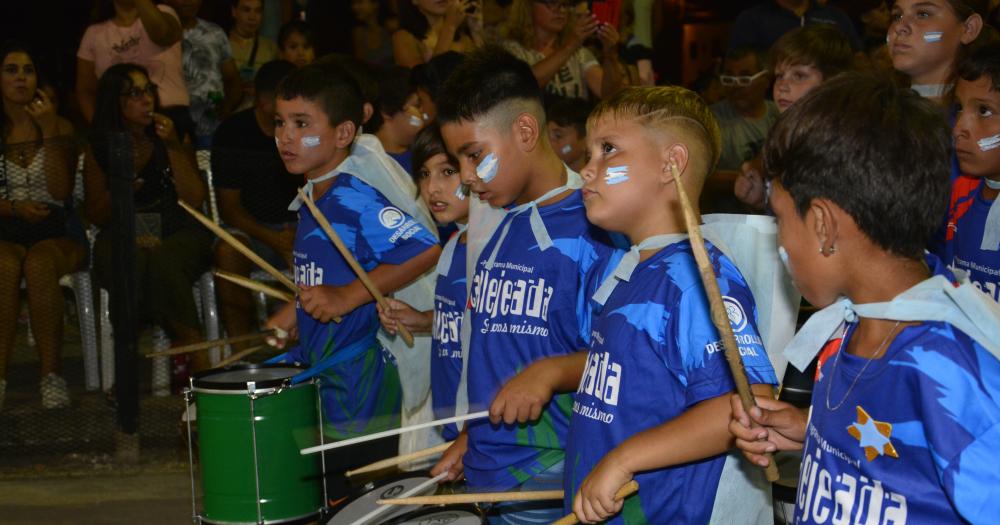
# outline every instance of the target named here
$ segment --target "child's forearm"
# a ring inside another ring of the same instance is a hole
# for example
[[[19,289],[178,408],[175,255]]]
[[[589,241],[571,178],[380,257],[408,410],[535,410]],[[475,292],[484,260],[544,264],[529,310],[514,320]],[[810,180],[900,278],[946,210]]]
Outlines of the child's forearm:
[[[549,358],[544,361],[550,365],[546,368],[551,371],[553,379],[553,392],[557,393],[574,391],[579,387],[580,381],[584,371],[589,353],[588,351],[584,350],[571,354]]]
[[[697,403],[677,417],[665,423],[634,435],[622,443],[609,454],[617,464],[633,473],[667,467],[696,461],[726,452],[733,446],[733,437],[728,428],[731,417],[730,393]],[[754,394],[765,395],[771,390],[770,385],[753,385]]]

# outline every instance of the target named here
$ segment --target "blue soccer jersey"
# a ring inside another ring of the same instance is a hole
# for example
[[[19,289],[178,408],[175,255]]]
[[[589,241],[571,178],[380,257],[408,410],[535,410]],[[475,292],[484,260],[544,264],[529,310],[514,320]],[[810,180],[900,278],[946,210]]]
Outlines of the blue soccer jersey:
[[[450,242],[455,242],[454,256],[447,275],[439,275],[436,282],[432,339],[431,368],[431,388],[435,419],[449,418],[455,415],[456,394],[462,373],[461,325],[467,302],[467,285],[465,260],[467,251],[467,244],[459,241],[460,235],[455,235]],[[449,424],[442,429],[442,436],[449,441],[455,439],[459,432],[457,424]]]
[[[975,341],[945,322],[927,322],[902,329],[879,360],[871,361],[842,351],[857,325],[848,325],[845,337],[829,341],[820,358],[802,459],[794,521],[803,524],[871,523],[888,524],[994,523],[1000,515],[1000,500],[997,496],[1000,478],[995,452],[1000,446],[1000,361]]]
[[[982,194],[983,180],[965,176],[956,178],[953,185],[944,245],[935,252],[950,266],[968,272],[970,280],[983,292],[995,301],[1000,302],[1000,251],[981,249],[988,215],[993,202],[985,199]]]
[[[580,192],[575,191],[565,199],[538,209],[553,244],[545,251],[540,250],[531,227],[530,212],[507,216],[485,247],[475,267],[470,298],[471,339],[468,368],[468,395],[472,410],[486,409],[504,384],[531,363],[543,358],[568,354],[586,348],[590,330],[585,279],[594,263],[609,256],[613,250],[606,240],[606,234],[588,223]],[[565,439],[572,402],[570,394],[554,396],[538,421],[528,425],[493,425],[483,419],[468,425],[469,445],[464,458],[465,473],[471,487],[477,490],[509,490],[563,460]],[[487,262],[507,222],[510,229],[497,253],[493,267],[488,269]]]
[[[620,282],[593,320],[590,348],[586,368],[575,396],[566,453],[565,500],[567,513],[571,510],[573,497],[585,478],[607,453],[636,433],[664,424],[699,402],[732,392],[735,388],[722,347],[721,338],[711,320],[709,303],[687,238],[666,246],[637,266],[629,280]],[[726,456],[721,455],[691,463],[636,474],[641,489],[637,496],[628,499],[621,513],[607,523],[708,523]],[[748,285],[734,264],[710,243],[706,243],[750,383],[778,383],[758,332],[756,307]]]
[[[372,301],[344,315],[341,322],[320,323],[297,305],[297,319],[300,345],[288,354],[292,360],[313,365],[338,353],[352,352],[355,356],[324,371],[321,376],[321,394],[327,434],[336,439],[345,438],[398,426],[401,393],[398,374],[390,355],[382,350],[376,339],[379,323],[375,305]],[[437,240],[416,221],[394,206],[375,189],[349,174],[341,174],[334,178],[332,186],[315,202],[364,270],[370,271],[381,264],[401,264],[437,244]],[[344,286],[356,280],[357,276],[323,231],[308,208],[304,206],[299,210],[299,223],[293,248],[295,283],[307,286],[321,285]]]

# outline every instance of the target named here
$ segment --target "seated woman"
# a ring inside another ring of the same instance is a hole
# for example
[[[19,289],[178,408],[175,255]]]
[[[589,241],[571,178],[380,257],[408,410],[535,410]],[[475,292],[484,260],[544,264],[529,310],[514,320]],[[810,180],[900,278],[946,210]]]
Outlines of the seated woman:
[[[200,325],[191,287],[207,269],[211,260],[211,235],[177,205],[178,197],[194,208],[201,207],[207,191],[199,177],[192,152],[178,143],[172,120],[157,112],[157,88],[148,78],[145,68],[132,64],[119,64],[109,68],[99,80],[95,114],[90,145],[85,155],[85,207],[88,218],[103,230],[99,233],[94,248],[94,269],[101,288],[109,288],[116,271],[112,264],[111,238],[107,229],[113,204],[107,177],[110,162],[109,139],[112,133],[124,131],[130,133],[133,150],[135,180],[133,184],[136,225],[136,289],[140,319],[154,322],[164,328],[175,345],[190,344],[201,340]],[[192,369],[197,370],[208,366],[206,352],[192,354]],[[176,377],[175,386],[186,378]]]
[[[400,28],[392,36],[393,55],[397,65],[411,68],[427,62],[432,58],[450,51],[466,53],[483,44],[482,32],[483,28],[482,12],[477,2],[470,0],[415,0],[398,2]]]
[[[86,255],[83,236],[71,237],[69,223],[73,214],[66,209],[73,192],[76,152],[71,139],[73,131],[71,124],[56,114],[53,100],[39,89],[39,79],[34,59],[27,49],[17,44],[8,44],[0,53],[0,92],[0,136],[2,143],[0,150],[0,407],[3,403],[6,387],[6,368],[14,343],[17,317],[20,310],[20,285],[23,277],[26,286],[31,327],[40,356],[42,405],[46,408],[65,407],[70,403],[66,383],[58,374],[63,322],[63,296],[58,282],[61,277],[82,268]]]
[[[532,70],[540,85],[549,93],[569,98],[605,99],[623,87],[621,66],[618,60],[618,32],[612,25],[599,23],[591,13],[577,13],[575,0],[515,0],[511,6],[506,29],[507,40],[502,43],[508,51],[532,66]],[[601,41],[602,57],[600,63],[583,43],[592,36],[596,36]]]

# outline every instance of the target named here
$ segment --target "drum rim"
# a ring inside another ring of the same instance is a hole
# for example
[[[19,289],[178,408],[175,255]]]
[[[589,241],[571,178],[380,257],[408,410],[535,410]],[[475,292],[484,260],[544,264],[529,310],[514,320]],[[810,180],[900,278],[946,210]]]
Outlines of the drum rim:
[[[317,517],[322,515],[326,509],[319,509],[306,514],[293,517],[274,520],[269,520],[265,518],[264,525],[304,525],[315,522]],[[255,525],[257,521],[245,522],[236,522],[212,520],[202,515],[198,515],[200,522],[206,525]]]
[[[387,485],[409,478],[419,477],[432,478],[428,470],[418,470],[416,471],[406,471],[393,473],[392,475],[370,481],[372,483],[376,483],[372,489],[365,491],[363,485],[355,487],[351,487],[348,497],[330,508],[331,516],[342,510],[352,503],[369,493]]]
[[[424,506],[413,511],[406,513],[387,522],[386,525],[397,525],[414,518],[418,518],[441,512],[460,511],[471,513],[484,522],[484,515],[481,509],[474,505],[470,504],[457,504],[453,505],[444,505]]]
[[[247,381],[237,382],[219,382],[207,380],[209,377],[224,372],[276,368],[290,368],[305,371],[308,367],[296,364],[275,363],[277,364],[257,364],[228,366],[221,369],[211,369],[196,373],[191,378],[191,386],[193,391],[203,393],[214,393],[247,392]],[[292,376],[287,377],[255,381],[255,390],[273,389],[284,386]],[[308,381],[295,386],[309,384]]]

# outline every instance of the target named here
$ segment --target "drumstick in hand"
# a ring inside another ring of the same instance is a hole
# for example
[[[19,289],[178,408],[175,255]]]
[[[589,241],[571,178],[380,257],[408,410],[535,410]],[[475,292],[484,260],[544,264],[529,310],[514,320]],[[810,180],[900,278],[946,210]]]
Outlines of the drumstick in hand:
[[[299,188],[299,196],[308,207],[317,222],[358,277],[367,290],[384,310],[390,310],[383,294],[379,291],[375,283],[371,280],[366,271],[362,268],[353,255],[334,230],[332,226],[310,197]],[[408,346],[413,346],[413,336],[404,325],[399,324],[398,328],[400,335]]]
[[[712,321],[722,338],[725,356],[744,410],[749,413],[751,408],[756,405],[726,308],[724,304],[716,277],[707,253],[698,220],[681,181],[679,170],[676,164],[671,164],[670,167],[679,197],[689,236],[693,254],[696,260],[702,282],[709,300]],[[779,475],[774,461],[770,454],[766,455],[771,459],[764,472],[769,482],[777,481]]]
[[[639,483],[635,480],[631,480],[619,489],[616,493],[614,498],[616,502],[622,500],[635,493],[639,490]],[[575,513],[571,513],[551,524],[553,525],[575,525],[580,522]]]

